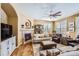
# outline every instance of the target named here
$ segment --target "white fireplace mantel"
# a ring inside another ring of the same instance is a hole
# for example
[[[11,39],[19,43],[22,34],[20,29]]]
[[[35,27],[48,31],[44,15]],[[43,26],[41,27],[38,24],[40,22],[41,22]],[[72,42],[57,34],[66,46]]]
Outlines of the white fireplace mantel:
[[[31,33],[31,36],[34,31],[34,29],[21,29],[22,35],[23,42],[25,42],[25,34],[27,33]]]
[[[34,31],[34,29],[21,29],[21,31]]]
[[[24,38],[25,33],[31,33],[31,35],[34,31],[34,29],[21,29],[23,38]]]

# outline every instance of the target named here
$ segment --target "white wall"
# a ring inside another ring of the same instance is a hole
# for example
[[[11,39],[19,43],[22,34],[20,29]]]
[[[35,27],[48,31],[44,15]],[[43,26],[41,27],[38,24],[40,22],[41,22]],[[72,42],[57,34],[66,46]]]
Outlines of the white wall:
[[[1,15],[0,17],[0,43],[1,41]],[[0,56],[1,54],[1,42],[0,44]],[[1,2],[0,4],[0,10],[1,8]],[[0,12],[0,14],[1,14],[1,13]]]
[[[1,23],[4,23],[7,24],[7,16],[6,13],[3,11],[1,7],[1,3],[0,3],[0,42],[1,42]],[[0,49],[1,49],[1,46],[0,46]],[[1,50],[0,50],[0,53],[1,53]],[[1,45],[1,44],[0,44]]]
[[[2,8],[0,8],[0,13],[1,15],[0,20],[1,18],[1,23],[5,23],[6,25],[7,21],[7,16],[5,12],[4,12]]]
[[[0,23],[4,23],[6,24],[7,22],[7,17],[6,13],[2,10],[1,6],[1,2],[0,4]],[[1,24],[0,25],[0,42],[1,40]]]

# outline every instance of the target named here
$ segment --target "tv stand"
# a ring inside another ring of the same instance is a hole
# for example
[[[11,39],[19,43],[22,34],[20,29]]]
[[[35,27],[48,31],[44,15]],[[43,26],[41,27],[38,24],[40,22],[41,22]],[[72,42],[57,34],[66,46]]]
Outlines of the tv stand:
[[[16,36],[14,36],[12,37],[7,39],[1,42],[1,56],[10,56],[15,49],[16,47]]]

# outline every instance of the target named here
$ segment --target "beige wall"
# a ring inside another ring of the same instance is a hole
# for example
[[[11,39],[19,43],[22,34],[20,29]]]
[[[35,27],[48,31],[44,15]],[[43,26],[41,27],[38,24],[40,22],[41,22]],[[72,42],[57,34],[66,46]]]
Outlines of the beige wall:
[[[55,32],[55,28],[56,26],[55,21],[52,22],[53,26],[52,24],[53,27],[52,28],[53,32]]]
[[[17,24],[18,26],[18,21],[17,17],[8,17],[8,21],[7,19],[8,24],[9,24],[13,26],[13,35],[16,35],[17,33],[17,28],[18,30]]]
[[[13,26],[12,27],[13,36],[16,36],[16,40],[18,43],[18,39],[17,41],[18,37],[17,38],[18,34],[18,18],[14,16],[15,17],[11,16],[8,16],[7,23]]]
[[[44,25],[46,23],[53,23],[51,21],[39,20],[34,20],[34,25],[39,24]]]

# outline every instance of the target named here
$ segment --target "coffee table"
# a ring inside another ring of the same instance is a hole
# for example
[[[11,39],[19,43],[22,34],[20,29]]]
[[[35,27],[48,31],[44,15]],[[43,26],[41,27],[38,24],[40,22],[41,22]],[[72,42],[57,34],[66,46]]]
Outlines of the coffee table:
[[[41,44],[43,50],[55,48],[57,47],[57,44],[55,42],[49,41],[42,41]]]

